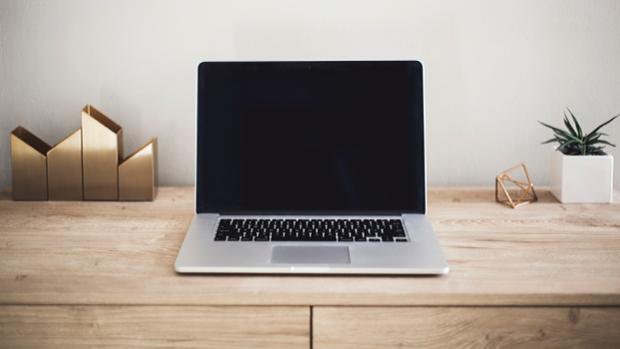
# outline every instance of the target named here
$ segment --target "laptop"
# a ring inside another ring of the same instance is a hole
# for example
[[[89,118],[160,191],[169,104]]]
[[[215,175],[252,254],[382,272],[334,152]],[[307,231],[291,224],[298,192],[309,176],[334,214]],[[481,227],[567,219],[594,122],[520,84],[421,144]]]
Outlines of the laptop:
[[[196,189],[196,211],[175,263],[175,270],[180,273],[347,274],[445,274],[449,269],[427,216],[423,84],[423,65],[418,61],[262,61],[258,62],[203,62],[198,66]]]

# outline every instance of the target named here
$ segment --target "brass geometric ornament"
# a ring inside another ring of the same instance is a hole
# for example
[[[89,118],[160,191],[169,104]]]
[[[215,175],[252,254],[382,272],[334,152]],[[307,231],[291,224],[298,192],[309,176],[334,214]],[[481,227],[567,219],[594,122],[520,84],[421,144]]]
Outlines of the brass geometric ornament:
[[[81,127],[54,146],[49,145],[24,128],[18,126],[11,134],[11,155],[13,191],[13,200],[130,200],[153,201],[157,192],[157,142],[155,137],[127,157],[123,159],[123,149],[122,128],[100,111],[87,104],[82,110]]]
[[[52,147],[23,127],[19,126],[11,132],[11,145],[13,189],[12,194],[13,200],[48,200],[47,175],[47,153]]]
[[[122,133],[122,128],[103,113],[90,105],[86,105],[82,110],[81,116],[82,136],[83,196],[85,200],[118,200],[118,166],[122,157],[123,150]]]
[[[118,167],[119,181],[119,200],[124,201],[152,201],[156,195],[157,191],[157,138],[153,138],[148,142],[140,147],[125,159]]]
[[[513,208],[514,208],[537,201],[537,196],[532,182],[525,164],[521,163],[502,172],[496,177],[495,186],[495,196],[496,202],[505,204]]]
[[[55,145],[47,152],[47,171],[48,193],[48,199],[60,201],[83,200],[82,160],[82,129],[78,129]]]

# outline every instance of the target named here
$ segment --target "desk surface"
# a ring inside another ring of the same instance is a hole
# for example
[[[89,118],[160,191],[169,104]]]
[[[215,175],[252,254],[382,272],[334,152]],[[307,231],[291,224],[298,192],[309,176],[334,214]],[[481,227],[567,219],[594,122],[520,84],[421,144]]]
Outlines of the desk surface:
[[[451,268],[449,275],[438,277],[279,276],[185,276],[174,273],[173,265],[193,213],[193,188],[161,188],[155,202],[13,202],[5,192],[0,199],[0,304],[21,304],[214,305],[613,305],[620,306],[620,204],[560,204],[546,191],[540,192],[540,202],[514,210],[494,203],[492,189],[434,189],[429,192],[429,215]]]

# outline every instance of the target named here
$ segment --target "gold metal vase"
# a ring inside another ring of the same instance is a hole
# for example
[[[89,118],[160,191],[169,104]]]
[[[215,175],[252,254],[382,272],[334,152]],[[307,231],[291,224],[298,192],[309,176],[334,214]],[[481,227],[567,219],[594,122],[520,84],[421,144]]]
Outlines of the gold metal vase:
[[[119,165],[119,200],[128,201],[153,201],[157,192],[157,139],[153,138],[130,155]]]
[[[50,146],[23,127],[19,126],[11,132],[12,177],[13,187],[12,194],[13,200],[48,200],[47,175],[47,167],[46,154],[51,148]]]
[[[52,147],[21,126],[11,132],[11,145],[13,188],[13,200],[114,200],[143,201],[154,200],[157,193],[157,138],[152,139],[123,160],[122,128],[101,112],[88,104],[81,111],[81,127]]]
[[[80,128],[50,149],[47,154],[47,176],[49,200],[83,200],[82,168],[82,133]]]
[[[86,105],[82,111],[82,155],[83,177],[83,198],[86,200],[118,200],[118,166],[122,157],[122,128],[102,113],[90,105]]]

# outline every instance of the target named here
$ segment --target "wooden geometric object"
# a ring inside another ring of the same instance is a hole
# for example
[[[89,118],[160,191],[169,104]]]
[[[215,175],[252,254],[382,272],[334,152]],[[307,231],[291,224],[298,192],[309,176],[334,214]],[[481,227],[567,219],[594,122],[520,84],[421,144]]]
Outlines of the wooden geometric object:
[[[532,182],[525,164],[521,163],[502,172],[496,177],[495,190],[495,196],[496,202],[502,203],[514,208],[537,201],[537,196]]]
[[[66,201],[83,199],[82,176],[82,150],[81,129],[78,129],[50,149],[47,154],[47,170],[48,192],[49,200],[62,200]]]
[[[102,113],[90,105],[86,105],[82,111],[82,152],[83,156],[82,160],[83,172],[83,198],[86,200],[118,200],[118,167],[119,163],[122,158],[122,128]]]
[[[153,201],[157,192],[157,139],[153,138],[130,155],[119,165],[119,200],[128,201]]]
[[[12,194],[13,200],[48,200],[47,179],[47,171],[46,154],[51,147],[46,143],[24,128],[20,126],[12,131],[11,136],[12,172],[12,177],[13,187]]]

